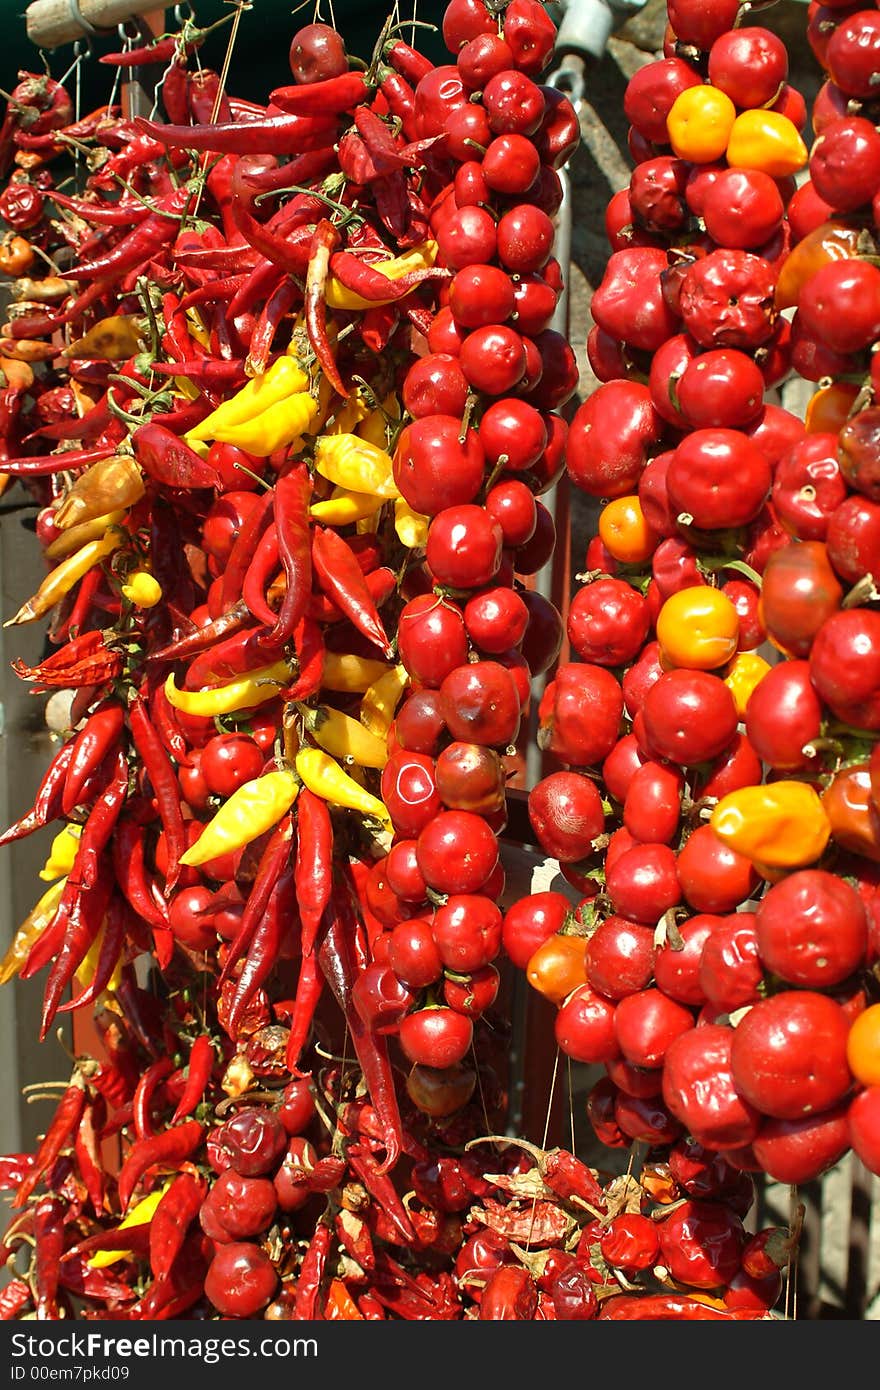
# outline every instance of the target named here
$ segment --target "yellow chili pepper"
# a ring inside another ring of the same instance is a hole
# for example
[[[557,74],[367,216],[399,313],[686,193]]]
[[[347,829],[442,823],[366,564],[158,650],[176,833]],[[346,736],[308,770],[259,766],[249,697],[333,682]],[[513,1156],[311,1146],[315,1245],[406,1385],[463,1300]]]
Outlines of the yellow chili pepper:
[[[781,113],[763,109],[750,109],[740,113],[733,123],[726,151],[728,166],[759,170],[774,178],[783,178],[795,173],[807,164],[808,154],[807,148],[797,128],[791,120]]]
[[[412,510],[403,498],[398,498],[395,502],[395,531],[402,544],[409,549],[424,549],[426,545],[429,522],[429,518]]]
[[[359,721],[331,707],[323,705],[312,710],[302,709],[305,724],[315,740],[326,752],[337,758],[352,760],[356,766],[383,769],[388,759],[386,742],[372,733]]]
[[[744,719],[748,702],[752,693],[771,669],[771,665],[755,652],[741,652],[734,657],[725,671],[723,679],[732,695],[738,716]]]
[[[367,691],[371,686],[389,671],[389,664],[352,654],[327,651],[325,655],[322,680],[322,686],[325,690],[340,693],[355,693]]]
[[[239,786],[219,809],[198,838],[180,857],[180,864],[197,866],[225,854],[235,852],[275,826],[293,805],[299,790],[299,780],[291,770],[281,769],[264,774]]]
[[[33,945],[53,920],[65,886],[67,881],[65,877],[52,884],[33,907],[19,927],[0,964],[0,984],[4,984],[17,975],[24,964]]]
[[[50,882],[69,873],[74,863],[83,826],[75,823],[67,823],[54,837],[47,860],[38,875],[40,879]]]
[[[824,851],[830,837],[831,827],[819,796],[811,786],[798,780],[781,780],[770,784],[742,788],[728,794],[715,805],[709,823],[720,839],[731,848],[759,865],[766,865],[771,869],[803,867],[815,863]]]
[[[278,693],[291,680],[292,670],[286,661],[280,661],[256,669],[224,686],[198,691],[186,691],[177,689],[172,673],[168,676],[164,688],[167,700],[176,708],[193,715],[211,717],[254,707],[274,699]]]
[[[725,152],[736,117],[736,106],[724,92],[708,84],[688,88],[678,94],[668,113],[666,124],[673,152],[678,157],[698,164],[709,163],[719,159]]]
[[[234,424],[219,424],[214,427],[213,435],[216,440],[234,445],[259,458],[265,458],[277,449],[291,445],[305,433],[317,413],[317,402],[307,390],[289,395],[247,420]]]
[[[378,738],[386,738],[401,698],[409,680],[408,671],[401,665],[397,665],[389,670],[365,691],[360,705],[359,716],[360,721],[367,730]]]
[[[350,490],[390,499],[398,497],[398,490],[394,482],[391,456],[383,449],[351,433],[319,436],[315,445],[315,465],[317,472],[335,484]]]
[[[437,243],[432,240],[426,240],[399,256],[371,263],[371,269],[383,274],[392,281],[419,270],[432,267],[437,257]],[[386,300],[369,300],[342,285],[336,276],[330,274],[325,285],[325,301],[331,308],[351,310],[365,310],[380,304],[393,302],[393,294]]]
[[[44,554],[51,560],[62,559],[80,549],[80,547],[90,541],[101,538],[109,528],[122,521],[126,513],[122,510],[116,510],[64,530],[46,548]]]
[[[361,393],[357,392],[350,395],[338,408],[330,419],[326,432],[329,435],[353,434],[358,426],[370,416],[370,409]]]
[[[191,306],[184,312],[187,320],[189,336],[197,343],[205,348],[210,349],[210,334],[197,308]]]
[[[121,592],[124,598],[137,608],[146,609],[152,608],[161,600],[163,592],[161,586],[153,574],[146,570],[140,569],[131,572],[121,587]]]
[[[187,440],[205,440],[217,438],[216,429],[244,423],[292,395],[303,392],[309,385],[308,377],[294,357],[285,354],[277,359],[266,372],[254,378],[187,433]]]
[[[86,989],[93,979],[102,947],[106,925],[106,920],[102,925],[96,937],[83,960],[76,970],[76,979],[81,989]],[[113,972],[104,992],[110,994],[114,993],[118,987],[122,977],[122,963],[121,958],[114,968]]]
[[[130,1210],[126,1216],[121,1220],[117,1229],[126,1229],[146,1224],[152,1221],[159,1203],[173,1180],[169,1178],[162,1186],[156,1189]],[[132,1258],[132,1251],[113,1249],[96,1252],[87,1262],[90,1268],[103,1268],[119,1261]]]
[[[53,517],[56,526],[62,530],[85,523],[111,511],[128,509],[144,496],[145,486],[139,465],[131,455],[120,454],[95,464],[77,478],[68,490]]]
[[[736,651],[739,628],[739,620],[734,603],[720,590],[707,585],[697,585],[675,592],[664,602],[657,617],[656,634],[664,664],[690,669],[713,670],[729,661]]]
[[[296,756],[296,771],[304,785],[314,794],[331,804],[356,810],[390,827],[391,821],[384,803],[360,786],[330,755],[319,748],[302,748]]]
[[[381,505],[381,501],[372,494],[355,492],[339,487],[335,487],[330,498],[314,503],[310,508],[310,515],[329,526],[341,526],[351,524],[375,514]]]
[[[63,561],[46,577],[36,593],[19,610],[14,617],[4,622],[4,627],[25,623],[42,617],[92,568],[120,548],[126,538],[125,533],[118,528],[114,527],[100,539],[89,542]]]
[[[392,391],[381,402],[379,408],[372,410],[357,428],[357,436],[383,450],[387,450],[389,439],[389,424],[393,425],[401,417],[401,408],[396,394]]]
[[[90,328],[86,334],[64,349],[62,355],[66,358],[80,357],[113,361],[126,359],[140,352],[144,345],[144,331],[142,321],[131,315],[114,315],[101,320]]]

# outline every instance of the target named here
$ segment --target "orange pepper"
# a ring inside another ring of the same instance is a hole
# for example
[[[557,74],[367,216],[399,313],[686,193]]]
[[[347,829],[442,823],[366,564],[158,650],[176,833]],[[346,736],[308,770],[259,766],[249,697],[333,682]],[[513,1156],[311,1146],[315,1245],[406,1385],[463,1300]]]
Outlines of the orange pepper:
[[[803,168],[808,158],[807,148],[796,126],[790,119],[779,112],[759,108],[743,111],[737,116],[732,126],[726,152],[727,164],[732,167],[760,170],[775,178],[784,178]]]
[[[713,670],[729,662],[736,652],[739,629],[739,618],[734,605],[725,593],[708,585],[698,585],[677,591],[666,599],[657,617],[656,632],[664,665],[690,669]]]
[[[613,558],[624,564],[636,564],[648,560],[658,545],[659,537],[648,523],[637,495],[627,495],[610,500],[600,514],[598,521],[598,533],[606,549]]]
[[[363,1320],[363,1317],[341,1279],[334,1278],[329,1285],[324,1315],[325,1320]]]
[[[781,780],[772,783],[740,788],[721,798],[713,809],[709,823],[716,834],[726,845],[761,868],[765,866],[770,870],[799,868],[814,864],[820,858],[828,843],[831,827],[818,793],[806,783],[795,780]]]
[[[744,719],[748,702],[752,693],[771,669],[770,664],[754,652],[740,652],[735,655],[723,675],[724,682],[730,691],[739,717]]]
[[[667,115],[667,130],[673,151],[677,157],[699,164],[715,162],[724,155],[736,118],[736,107],[724,92],[708,84],[702,84],[685,89],[676,98]]]
[[[852,383],[836,382],[820,388],[810,397],[805,410],[805,428],[807,433],[838,433],[847,420],[854,402],[860,393],[860,387]]]
[[[526,973],[529,984],[553,1003],[559,1007],[574,989],[586,983],[586,953],[588,939],[583,936],[556,933],[541,944],[527,962]]]
[[[829,262],[856,257],[860,231],[836,219],[830,219],[812,230],[796,244],[782,263],[776,285],[775,296],[776,306],[781,309],[796,306],[803,286],[824,265]]]

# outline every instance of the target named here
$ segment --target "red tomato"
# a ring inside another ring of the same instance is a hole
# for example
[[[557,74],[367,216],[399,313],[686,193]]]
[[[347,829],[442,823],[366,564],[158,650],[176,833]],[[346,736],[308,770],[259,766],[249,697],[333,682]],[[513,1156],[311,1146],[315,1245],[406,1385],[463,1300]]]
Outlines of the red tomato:
[[[627,995],[618,1002],[614,1018],[614,1030],[619,1050],[632,1065],[649,1068],[662,1067],[666,1052],[674,1038],[694,1028],[694,1017],[692,1011],[671,999],[657,988],[647,988]]]
[[[709,1024],[683,1033],[671,1043],[664,1057],[662,1094],[666,1105],[698,1142],[710,1148],[724,1149],[750,1143],[758,1133],[761,1117],[757,1109],[748,1103],[739,1092],[732,1073],[730,1058],[734,1028]]]
[[[653,972],[653,933],[652,928],[613,914],[598,925],[589,938],[585,959],[587,978],[594,989],[610,999],[617,1000],[646,988],[650,984]]]
[[[620,1053],[613,1027],[615,1005],[598,994],[587,984],[575,989],[560,1007],[555,1019],[555,1035],[557,1043],[566,1055],[579,1062],[600,1063],[613,1059]]]
[[[806,990],[787,990],[753,1004],[736,1029],[730,1058],[734,1077],[741,1094],[764,1114],[777,1119],[796,1120],[827,1109],[841,1100],[853,1083],[846,1060],[846,1043],[850,1025],[841,1007],[827,996]]]
[[[266,756],[254,739],[242,734],[228,733],[218,735],[207,743],[201,751],[200,764],[202,774],[210,792],[226,799],[244,782],[257,778],[262,771]]]
[[[859,895],[843,878],[824,870],[806,869],[791,874],[770,888],[761,900],[754,916],[760,954],[766,969],[790,984],[819,989],[842,982],[864,962],[868,942],[866,913]]]

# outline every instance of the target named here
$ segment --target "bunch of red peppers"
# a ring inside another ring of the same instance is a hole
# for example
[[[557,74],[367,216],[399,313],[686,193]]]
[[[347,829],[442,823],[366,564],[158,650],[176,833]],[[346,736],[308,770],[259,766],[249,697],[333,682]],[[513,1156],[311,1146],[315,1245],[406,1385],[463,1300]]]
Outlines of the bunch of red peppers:
[[[291,78],[261,106],[231,96],[215,72],[189,65],[205,33],[190,25],[114,62],[161,65],[161,120],[127,119],[110,106],[76,119],[67,91],[52,79],[21,75],[2,126],[1,265],[14,301],[0,334],[2,475],[35,498],[47,576],[6,626],[48,618],[47,658],[16,670],[37,695],[67,691],[70,725],[29,809],[0,839],[3,846],[52,826],[45,890],[0,963],[0,979],[45,977],[41,1038],[67,1013],[89,1010],[102,1040],[101,1058],[79,1057],[37,1150],[0,1163],[14,1213],[3,1243],[15,1274],[0,1296],[3,1318],[534,1319],[763,1317],[778,1297],[795,1234],[742,1228],[754,1194],[750,1177],[686,1136],[646,1157],[637,1175],[610,1180],[570,1153],[500,1137],[506,1121],[500,837],[512,757],[535,679],[555,666],[565,633],[559,612],[527,585],[555,548],[553,516],[540,499],[561,475],[577,362],[565,335],[552,327],[565,269],[552,256],[562,168],[578,144],[579,121],[570,100],[545,82],[556,30],[538,0],[450,0],[441,28],[451,61],[435,67],[388,21],[368,62],[352,58],[335,29],[307,24],[290,43]]]

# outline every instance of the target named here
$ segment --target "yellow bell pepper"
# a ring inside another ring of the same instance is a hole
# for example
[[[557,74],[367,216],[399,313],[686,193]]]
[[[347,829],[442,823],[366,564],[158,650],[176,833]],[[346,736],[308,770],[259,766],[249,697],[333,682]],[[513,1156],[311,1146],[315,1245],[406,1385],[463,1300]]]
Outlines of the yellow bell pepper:
[[[356,766],[383,769],[388,759],[388,753],[385,741],[371,732],[359,721],[329,706],[321,705],[314,709],[301,708],[305,725],[321,748],[334,757],[352,761]]]
[[[328,754],[320,748],[302,748],[296,756],[296,771],[304,785],[315,795],[333,805],[356,810],[391,827],[390,816],[383,802],[364,789]]]
[[[745,717],[748,701],[752,693],[771,669],[771,665],[755,652],[741,652],[734,657],[723,674],[723,679],[731,693],[740,720]]]
[[[808,153],[807,148],[797,128],[791,120],[781,113],[759,108],[743,111],[736,118],[731,128],[726,154],[729,167],[759,170],[774,178],[784,178],[799,171],[807,163]]]
[[[394,482],[391,456],[383,449],[353,434],[321,435],[315,442],[315,468],[318,473],[340,487],[392,500],[400,495]]]
[[[36,941],[53,920],[67,881],[66,876],[51,885],[34,906],[19,927],[0,964],[0,984],[5,984],[19,973]]]
[[[435,263],[438,249],[436,241],[426,240],[401,255],[382,261],[372,262],[370,268],[386,276],[391,282],[419,270],[430,268]],[[325,301],[332,308],[348,310],[364,310],[381,304],[394,302],[393,294],[386,300],[370,300],[345,287],[334,274],[329,274],[325,286]]]
[[[708,84],[689,87],[679,93],[668,112],[666,122],[670,142],[675,156],[699,164],[714,162],[724,155],[736,117],[736,107],[726,93]]]
[[[325,655],[322,680],[322,686],[325,690],[337,693],[363,693],[390,670],[389,664],[348,653],[339,653],[327,651]]]
[[[310,508],[310,515],[324,524],[331,526],[344,526],[374,515],[382,504],[373,494],[356,492],[335,486],[330,498],[314,503]]]
[[[739,619],[735,606],[725,593],[708,585],[697,585],[677,591],[664,601],[656,620],[656,634],[664,664],[688,669],[713,670],[729,661],[736,651],[739,628]]]
[[[150,1223],[161,1200],[173,1180],[169,1178],[162,1186],[156,1189],[130,1210],[126,1216],[121,1220],[117,1229],[127,1229]],[[132,1251],[112,1249],[114,1250],[99,1250],[87,1261],[89,1267],[97,1269],[106,1267],[115,1263],[132,1257]]]
[[[216,434],[216,427],[224,429],[250,420],[290,396],[304,391],[309,386],[309,378],[297,361],[291,355],[282,355],[265,372],[254,378],[188,432],[187,440],[207,440],[220,437]]]
[[[145,486],[140,467],[131,455],[121,454],[98,462],[77,478],[67,491],[53,518],[56,526],[63,530],[79,525],[116,510],[126,511],[144,496]]]
[[[397,665],[389,670],[365,691],[359,710],[359,718],[364,727],[373,735],[384,740],[387,736],[398,705],[409,680],[408,671],[401,665]]]
[[[215,439],[238,447],[258,458],[265,458],[278,449],[289,446],[299,439],[308,429],[318,410],[317,402],[307,390],[289,395],[247,420],[234,424],[221,423],[214,427],[213,435]]]
[[[163,593],[161,586],[152,573],[142,568],[131,572],[121,587],[122,596],[135,607],[142,609],[148,609],[153,607],[161,600]]]
[[[279,769],[262,775],[239,786],[219,809],[198,838],[181,856],[179,862],[188,866],[197,866],[225,854],[235,852],[275,826],[296,801],[300,782],[291,770]]]
[[[4,627],[30,622],[43,616],[92,568],[122,546],[127,538],[125,532],[113,526],[101,539],[89,542],[59,564],[46,576],[35,595],[30,598],[13,617],[4,623]]]
[[[46,547],[44,553],[48,559],[59,560],[71,555],[88,542],[101,538],[110,527],[117,525],[122,521],[126,514],[124,510],[115,510],[62,531],[60,535]]]
[[[38,876],[42,880],[50,882],[69,873],[73,865],[78,849],[78,844],[82,831],[82,826],[75,823],[67,823],[55,836],[45,863]]]
[[[428,517],[413,510],[402,497],[395,500],[395,531],[400,541],[407,549],[416,550],[424,549],[426,545],[429,522]]]
[[[173,673],[168,676],[164,687],[167,700],[175,707],[186,713],[209,718],[254,707],[272,700],[291,679],[293,669],[283,660],[251,671],[226,685],[207,690],[193,691],[178,690],[174,682]]]
[[[795,780],[781,780],[773,783],[741,788],[723,797],[714,808],[709,822],[718,837],[731,848],[756,864],[774,869],[794,869],[814,864],[823,853],[830,837],[831,826],[818,793],[806,783]]]

